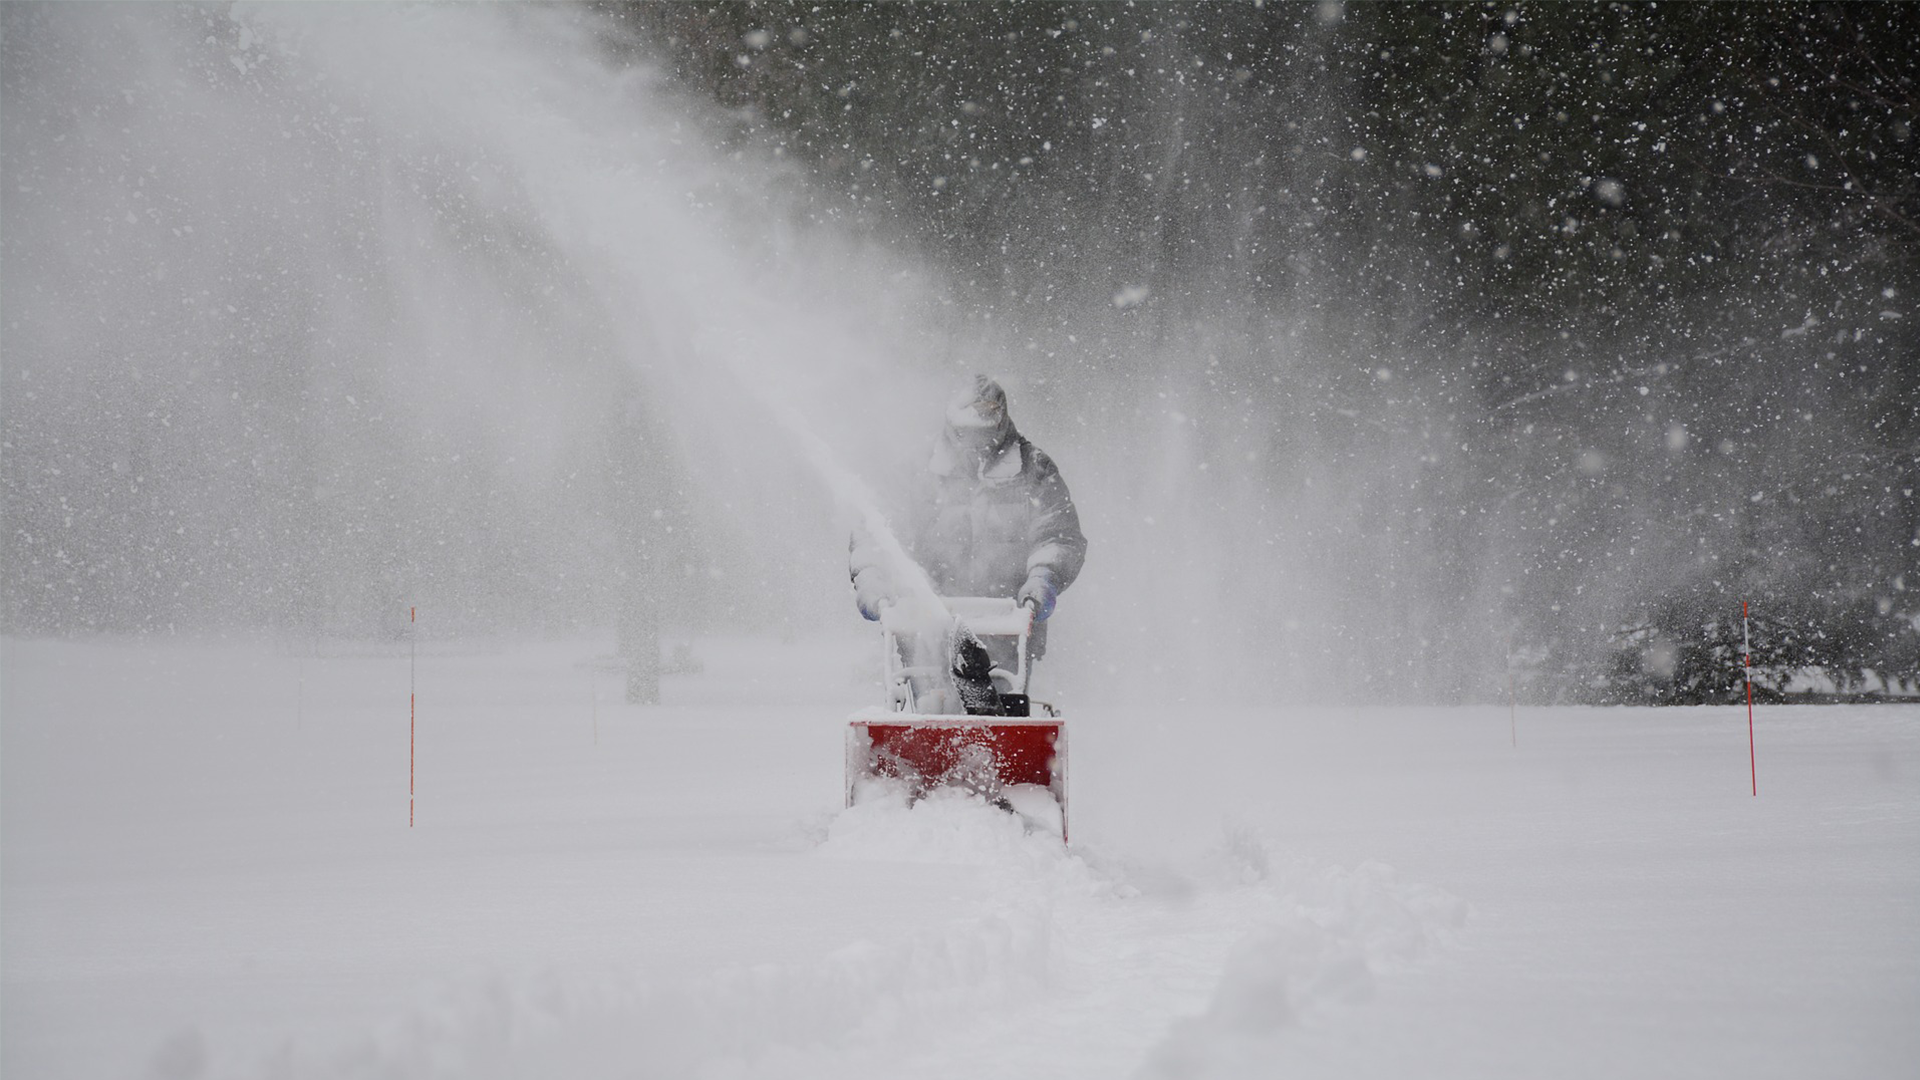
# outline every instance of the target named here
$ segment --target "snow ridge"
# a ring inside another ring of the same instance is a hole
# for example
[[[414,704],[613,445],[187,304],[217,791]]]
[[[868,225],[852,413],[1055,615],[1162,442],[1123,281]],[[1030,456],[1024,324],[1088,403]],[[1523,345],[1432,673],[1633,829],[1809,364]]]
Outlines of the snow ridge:
[[[817,858],[953,864],[976,869],[987,886],[977,913],[893,944],[857,943],[812,964],[733,967],[681,984],[500,977],[453,993],[377,1038],[323,1062],[298,1063],[285,1055],[260,1071],[274,1077],[836,1077],[1026,1075],[1035,1061],[1073,1062],[1072,1076],[1239,1075],[1290,1027],[1367,998],[1377,978],[1445,946],[1467,917],[1467,905],[1438,889],[1399,882],[1390,868],[1372,862],[1351,870],[1283,859],[1265,838],[1239,831],[1191,867],[1128,863],[1073,849],[966,794],[941,792],[910,807],[901,799],[862,804],[833,818],[816,850]]]

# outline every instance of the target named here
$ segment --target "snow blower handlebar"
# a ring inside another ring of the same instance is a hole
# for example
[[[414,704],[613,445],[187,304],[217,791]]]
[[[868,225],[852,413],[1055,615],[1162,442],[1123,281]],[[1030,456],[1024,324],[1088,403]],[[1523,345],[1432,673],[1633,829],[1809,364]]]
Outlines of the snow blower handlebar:
[[[1026,638],[1031,632],[1033,610],[1030,605],[1022,605],[1009,598],[971,597],[950,597],[942,599],[949,611],[959,618],[978,636],[1001,636]]]
[[[1031,676],[1029,645],[1036,609],[1031,603],[1022,605],[1011,598],[985,597],[940,597],[946,612],[978,637],[1005,637],[1017,639],[1015,671],[993,668],[992,675],[1006,680],[1014,694],[1027,695]],[[945,673],[908,665],[902,658],[898,640],[925,632],[925,627],[903,613],[897,605],[882,606],[880,622],[886,639],[885,655],[889,710],[908,713],[917,709],[912,688],[912,676],[939,676]]]

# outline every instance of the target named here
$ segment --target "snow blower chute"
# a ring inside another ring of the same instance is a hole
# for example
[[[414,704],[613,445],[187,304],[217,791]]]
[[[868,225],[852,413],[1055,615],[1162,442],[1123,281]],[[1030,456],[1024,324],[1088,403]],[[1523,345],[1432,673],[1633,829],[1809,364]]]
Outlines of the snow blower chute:
[[[1064,722],[1050,705],[1030,699],[1031,658],[1029,648],[1033,612],[1010,599],[963,597],[942,599],[954,622],[936,644],[928,641],[924,629],[909,628],[889,607],[882,614],[885,704],[853,715],[847,735],[846,803],[852,807],[867,785],[877,782],[908,785],[909,797],[916,800],[935,787],[962,787],[1066,839],[1067,777],[1067,736]],[[981,643],[988,638],[1011,644],[1012,670],[990,664]]]

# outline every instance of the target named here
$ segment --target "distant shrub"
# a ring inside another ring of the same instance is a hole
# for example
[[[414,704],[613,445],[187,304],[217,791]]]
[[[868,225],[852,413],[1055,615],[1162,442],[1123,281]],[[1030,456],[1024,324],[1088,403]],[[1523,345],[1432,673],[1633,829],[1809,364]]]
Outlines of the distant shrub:
[[[1752,612],[1749,622],[1753,692],[1755,701],[1786,702],[1798,693],[1845,697],[1920,694],[1920,631],[1912,618],[1885,609],[1885,605],[1869,603],[1791,607]],[[1708,612],[1691,603],[1669,602],[1616,629],[1604,656],[1590,670],[1574,673],[1573,683],[1582,688],[1579,699],[1602,704],[1702,704],[1743,701],[1748,670],[1744,660],[1746,643],[1738,613]]]

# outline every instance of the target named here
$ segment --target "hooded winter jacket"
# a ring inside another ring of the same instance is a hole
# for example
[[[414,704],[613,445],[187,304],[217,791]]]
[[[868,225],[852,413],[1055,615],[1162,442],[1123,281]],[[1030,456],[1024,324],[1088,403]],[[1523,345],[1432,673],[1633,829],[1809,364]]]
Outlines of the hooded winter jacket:
[[[1071,495],[1053,460],[1013,428],[997,385],[983,379],[981,401],[998,400],[999,408],[982,418],[960,406],[949,410],[947,425],[927,465],[916,480],[899,518],[902,546],[926,572],[937,592],[950,596],[1015,597],[1031,581],[1047,592],[1042,614],[1051,609],[1052,597],[1070,586],[1084,562],[1087,545]],[[871,617],[881,602],[896,595],[875,542],[863,534],[855,534],[850,563],[858,603]],[[1045,622],[1036,624],[1033,645],[1036,656],[1044,650]]]
[[[1044,576],[1056,594],[1072,583],[1083,563],[1087,546],[1069,490],[1051,458],[1010,427],[1004,440],[984,453],[974,453],[951,438],[942,438],[929,463],[921,492],[908,511],[907,548],[943,595],[1013,597],[1031,577]]]

